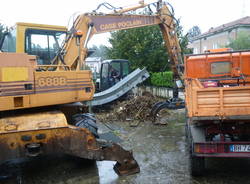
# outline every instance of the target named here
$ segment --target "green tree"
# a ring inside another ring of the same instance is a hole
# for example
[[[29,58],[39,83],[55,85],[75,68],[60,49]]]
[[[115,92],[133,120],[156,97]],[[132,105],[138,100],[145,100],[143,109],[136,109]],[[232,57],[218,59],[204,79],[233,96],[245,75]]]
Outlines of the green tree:
[[[108,49],[108,53],[109,58],[114,58],[127,59],[131,61],[132,69],[140,67],[146,66],[149,71],[155,72],[164,67],[167,63],[168,59],[162,36],[159,27],[155,26],[150,26],[148,27],[131,29],[127,30],[123,30],[111,33],[111,37],[108,41],[111,43],[112,47]]]
[[[184,35],[183,32],[183,27],[179,25],[180,20],[178,20],[177,34],[178,36],[181,49],[183,57],[184,57],[184,54],[191,54],[193,53],[193,49],[187,47],[189,43],[190,39],[189,41],[189,32]],[[199,29],[198,27],[197,29]]]
[[[109,41],[113,47],[109,48],[107,54],[109,58],[114,58],[127,59],[131,61],[132,69],[146,66],[148,71],[153,72],[165,71],[170,69],[168,60],[168,56],[160,29],[158,26],[149,26],[145,27],[118,31],[111,33],[111,37]],[[187,44],[187,36],[182,36],[182,29],[180,26],[178,29],[178,34],[181,39],[180,43],[182,48],[186,48]]]
[[[236,39],[234,40],[230,40],[230,43],[227,45],[225,46],[233,49],[234,50],[250,49],[250,34],[248,32],[242,31],[240,32],[239,32]]]
[[[91,57],[100,57],[104,60],[105,59],[107,59],[107,47],[104,45],[98,45],[100,46],[93,45],[93,46],[89,48],[89,50],[93,50],[94,52],[95,53],[91,54]]]
[[[191,39],[201,34],[201,30],[200,30],[199,26],[193,26],[190,30],[189,28],[188,35],[188,39],[191,40],[193,40]]]

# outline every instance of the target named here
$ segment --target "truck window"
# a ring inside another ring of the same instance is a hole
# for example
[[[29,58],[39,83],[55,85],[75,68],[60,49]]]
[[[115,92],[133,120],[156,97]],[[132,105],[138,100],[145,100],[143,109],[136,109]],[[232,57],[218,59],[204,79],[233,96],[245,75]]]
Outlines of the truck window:
[[[215,62],[211,63],[211,74],[226,74],[231,73],[231,62],[227,61],[229,62]]]
[[[62,36],[60,35],[65,35],[65,33],[63,32],[50,31],[36,30],[27,30],[26,35],[26,41],[25,48],[27,53],[29,54],[38,56],[38,64],[41,65],[48,65],[52,64],[51,62],[56,55],[59,49],[62,42]]]
[[[1,50],[4,52],[16,52],[16,30],[12,30],[12,31],[6,34],[5,35],[2,45]]]

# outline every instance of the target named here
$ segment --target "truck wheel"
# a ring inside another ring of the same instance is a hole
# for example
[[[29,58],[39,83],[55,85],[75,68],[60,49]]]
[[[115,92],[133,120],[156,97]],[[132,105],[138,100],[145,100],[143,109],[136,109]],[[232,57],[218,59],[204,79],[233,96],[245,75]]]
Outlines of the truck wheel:
[[[75,126],[88,129],[94,136],[98,138],[99,137],[98,134],[98,128],[96,124],[96,120],[94,115],[90,113],[85,113],[83,114],[77,114],[73,116],[73,121],[75,122],[73,122]]]
[[[205,167],[205,159],[202,157],[190,156],[190,165],[191,175],[194,176],[200,176],[204,173]]]
[[[200,176],[204,173],[205,167],[205,161],[204,157],[198,157],[193,155],[193,141],[190,128],[189,129],[189,124],[188,124],[190,120],[188,117],[187,119],[185,128],[186,134],[188,150],[189,155],[190,154],[189,158],[190,162],[190,167],[191,175],[194,176]]]

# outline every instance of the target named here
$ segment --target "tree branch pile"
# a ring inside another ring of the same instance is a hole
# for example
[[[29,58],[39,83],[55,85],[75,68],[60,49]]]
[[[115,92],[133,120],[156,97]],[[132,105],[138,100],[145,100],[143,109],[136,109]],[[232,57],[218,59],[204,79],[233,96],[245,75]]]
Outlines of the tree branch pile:
[[[113,111],[110,113],[105,115],[105,120],[111,120],[109,121],[115,120],[119,120],[123,121],[130,120],[135,120],[144,121],[151,120],[150,113],[152,108],[154,104],[160,101],[162,101],[162,99],[160,99],[147,92],[144,92],[142,96],[136,96],[128,100],[124,101],[121,102],[114,106],[113,107]]]

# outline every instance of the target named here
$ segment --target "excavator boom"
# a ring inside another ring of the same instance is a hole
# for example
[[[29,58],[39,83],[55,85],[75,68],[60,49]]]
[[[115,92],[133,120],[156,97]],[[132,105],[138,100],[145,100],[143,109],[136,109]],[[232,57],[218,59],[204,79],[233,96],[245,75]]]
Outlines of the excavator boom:
[[[78,16],[73,25],[71,29],[71,34],[69,34],[67,41],[64,46],[64,53],[66,53],[64,57],[64,62],[72,68],[80,68],[81,65],[84,65],[85,60],[88,54],[87,49],[87,44],[90,39],[94,34],[98,34],[108,32],[135,28],[155,25],[159,25],[162,32],[168,54],[169,54],[172,70],[176,79],[182,79],[183,71],[183,63],[180,46],[176,30],[177,23],[172,12],[170,10],[166,3],[159,1],[157,4],[157,11],[152,15],[124,14],[126,12],[147,6],[148,4],[142,4],[133,8],[123,9],[112,13],[106,14],[101,13],[99,14],[95,12],[83,14]],[[74,36],[78,31],[83,34],[80,36]],[[75,43],[78,38],[79,45],[78,47]],[[78,50],[80,52],[75,52]]]

